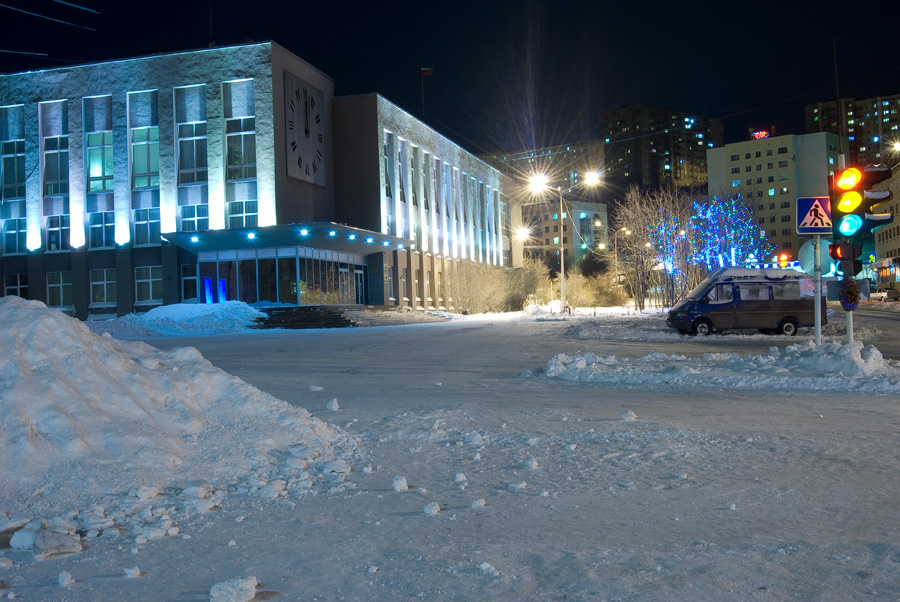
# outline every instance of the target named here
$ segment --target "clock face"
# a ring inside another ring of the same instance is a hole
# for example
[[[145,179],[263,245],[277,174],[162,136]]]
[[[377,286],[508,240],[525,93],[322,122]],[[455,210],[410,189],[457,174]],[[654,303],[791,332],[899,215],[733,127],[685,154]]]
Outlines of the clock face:
[[[325,186],[326,182],[325,171],[325,101],[323,92],[285,71],[285,131],[287,166],[288,176]]]

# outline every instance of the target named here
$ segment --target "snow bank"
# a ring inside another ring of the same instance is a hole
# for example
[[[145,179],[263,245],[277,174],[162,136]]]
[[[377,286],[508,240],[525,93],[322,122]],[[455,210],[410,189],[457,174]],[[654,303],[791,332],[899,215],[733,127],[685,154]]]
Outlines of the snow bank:
[[[142,336],[176,336],[231,333],[244,331],[250,328],[256,319],[265,314],[245,303],[237,301],[228,301],[218,304],[176,304],[157,307],[143,314],[129,314],[117,319],[89,321],[88,325],[91,330],[98,333],[108,333],[115,337]]]
[[[0,436],[0,454],[5,464],[0,476],[0,528],[32,519],[31,531],[49,528],[35,519],[65,514],[64,532],[101,531],[121,527],[128,517],[170,495],[182,511],[205,511],[217,506],[225,492],[241,492],[272,498],[300,496],[319,482],[341,479],[341,473],[326,469],[327,463],[349,457],[357,443],[340,431],[309,415],[306,410],[293,407],[212,366],[195,348],[183,347],[164,352],[143,343],[121,341],[92,333],[85,324],[37,302],[12,296],[0,298]],[[148,512],[141,522],[128,521],[128,528],[145,539],[171,534],[173,512]]]
[[[623,385],[657,386],[716,387],[751,389],[789,389],[847,391],[879,393],[900,393],[900,370],[895,362],[886,361],[876,347],[859,342],[829,342],[817,346],[811,339],[782,349],[772,346],[767,354],[707,353],[700,357],[655,352],[636,360],[614,356],[598,357],[589,352],[571,356],[563,354],[556,355],[548,363],[545,376],[564,380]]]

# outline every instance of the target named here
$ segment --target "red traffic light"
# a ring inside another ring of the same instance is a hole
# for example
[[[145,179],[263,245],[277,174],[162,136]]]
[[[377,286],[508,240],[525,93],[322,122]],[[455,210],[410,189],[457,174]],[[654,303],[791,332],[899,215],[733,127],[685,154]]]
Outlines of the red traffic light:
[[[842,244],[829,244],[829,256],[834,260],[838,261],[844,258],[843,253]]]

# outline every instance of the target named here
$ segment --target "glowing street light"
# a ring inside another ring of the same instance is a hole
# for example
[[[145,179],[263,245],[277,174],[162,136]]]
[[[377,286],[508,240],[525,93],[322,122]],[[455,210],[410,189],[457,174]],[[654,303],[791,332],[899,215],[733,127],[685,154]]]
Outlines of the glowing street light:
[[[556,190],[559,200],[559,236],[560,274],[560,290],[561,312],[566,308],[565,287],[565,272],[564,257],[565,253],[563,231],[564,200],[562,188],[557,185]],[[539,194],[552,189],[549,185],[549,177],[545,174],[539,173],[532,175],[529,179],[529,188],[533,194]],[[594,171],[585,174],[585,185],[592,186],[599,184],[600,180],[599,172]],[[565,192],[569,192],[575,187],[572,187]]]

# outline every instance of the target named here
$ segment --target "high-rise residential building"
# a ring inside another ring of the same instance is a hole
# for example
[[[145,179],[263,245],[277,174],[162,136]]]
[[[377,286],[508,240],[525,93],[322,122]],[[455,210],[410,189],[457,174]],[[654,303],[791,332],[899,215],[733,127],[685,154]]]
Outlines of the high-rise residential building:
[[[848,165],[866,165],[887,164],[891,162],[892,146],[900,140],[900,94],[866,99],[842,98],[840,112],[836,111],[837,103],[833,101],[805,105],[806,133],[825,132],[839,134],[839,121],[842,122],[843,133],[849,144],[843,149]]]
[[[401,305],[414,308],[453,307],[441,284],[453,261],[477,261],[499,266],[521,265],[521,245],[508,233],[522,223],[510,179],[382,98],[370,96],[363,101],[334,99],[334,83],[328,76],[276,44],[265,42],[0,76],[0,204],[2,294],[36,299],[81,318],[120,315],[172,303],[236,300],[253,303]]]
[[[873,267],[877,275],[877,283],[878,287],[900,288],[900,172],[896,172],[888,179],[875,185],[871,188],[876,191],[891,191],[891,199],[876,209],[881,213],[890,213],[894,218],[892,223],[874,231],[875,253],[875,261]]]
[[[767,137],[731,144],[708,150],[709,178],[708,191],[710,196],[741,196],[752,210],[758,228],[777,249],[777,254],[786,253],[792,261],[798,259],[799,246],[807,239],[797,235],[796,198],[801,197],[829,196],[829,180],[837,168],[838,138],[835,134],[824,133]]]
[[[667,185],[688,188],[701,188],[707,184],[707,150],[722,147],[724,140],[721,121],[675,110],[637,105],[630,105],[606,112],[604,119],[605,168],[608,181],[618,189],[619,199],[629,185],[651,188]]]

